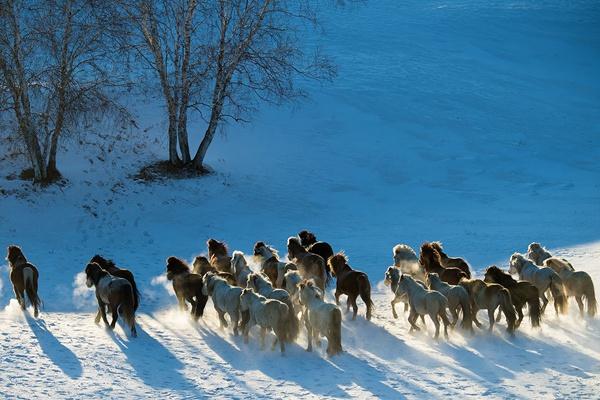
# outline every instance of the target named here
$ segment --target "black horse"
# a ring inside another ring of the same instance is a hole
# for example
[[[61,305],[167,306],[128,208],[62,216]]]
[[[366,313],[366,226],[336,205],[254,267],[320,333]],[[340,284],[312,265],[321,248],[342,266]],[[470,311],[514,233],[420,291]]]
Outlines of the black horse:
[[[140,293],[139,292],[132,272],[128,270],[117,267],[113,261],[97,254],[90,259],[90,263],[97,263],[100,267],[108,272],[112,275],[118,277],[126,279],[131,285],[133,289],[134,297],[134,310],[137,311],[139,304]]]

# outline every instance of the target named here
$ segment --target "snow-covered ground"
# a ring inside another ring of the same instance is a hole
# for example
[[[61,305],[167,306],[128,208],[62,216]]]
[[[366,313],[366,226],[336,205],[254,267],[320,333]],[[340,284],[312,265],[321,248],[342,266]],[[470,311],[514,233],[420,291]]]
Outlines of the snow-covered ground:
[[[551,398],[592,398],[600,376],[599,320],[579,320],[573,306],[568,317],[547,316],[540,331],[532,331],[527,322],[513,339],[503,333],[503,322],[493,336],[482,332],[470,339],[454,331],[449,341],[434,342],[426,335],[409,335],[406,319],[391,319],[389,290],[380,284],[394,244],[404,242],[416,248],[425,240],[442,240],[450,254],[464,256],[479,274],[488,264],[506,265],[509,255],[535,240],[570,259],[577,269],[587,270],[600,288],[600,56],[600,6],[594,1],[462,1],[458,2],[381,0],[325,11],[326,36],[316,39],[339,63],[339,77],[332,85],[309,85],[312,99],[293,107],[263,109],[252,125],[230,127],[209,151],[208,161],[218,173],[202,179],[144,184],[129,178],[144,164],[165,156],[164,124],[154,102],[139,106],[138,127],[102,149],[71,142],[58,163],[70,184],[41,190],[4,177],[23,168],[23,160],[0,159],[0,245],[18,243],[40,270],[44,311],[37,322],[16,310],[4,265],[0,269],[0,397],[213,397],[314,397],[377,396],[381,398],[467,396]],[[303,337],[283,358],[218,330],[210,302],[206,318],[196,326],[174,311],[174,298],[163,286],[164,259],[171,254],[189,259],[204,251],[208,237],[226,240],[231,248],[250,253],[254,241],[264,240],[284,251],[285,238],[307,227],[349,255],[351,265],[368,272],[375,288],[376,314],[372,322],[344,320],[344,355],[328,360],[321,351],[307,354]],[[142,332],[137,340],[128,340],[120,328],[113,335],[93,324],[94,302],[78,275],[95,252],[106,255],[135,271],[143,296],[139,319]]]

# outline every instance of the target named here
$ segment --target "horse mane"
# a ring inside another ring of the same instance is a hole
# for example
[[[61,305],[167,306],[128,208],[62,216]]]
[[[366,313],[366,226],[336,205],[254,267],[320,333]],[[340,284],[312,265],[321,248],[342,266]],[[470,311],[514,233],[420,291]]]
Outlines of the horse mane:
[[[445,254],[443,251],[442,243],[439,241],[435,241],[430,243],[432,248],[436,250],[442,257],[446,255]]]
[[[167,264],[167,271],[168,271],[175,274],[190,272],[190,269],[186,262],[177,257],[173,256],[171,256],[166,260]]]
[[[266,242],[258,241],[260,242],[256,242],[254,248],[264,247],[265,248],[269,250],[272,254],[272,256],[279,260],[279,252],[275,248],[270,245],[265,243]]]
[[[307,230],[303,230],[299,232],[298,236],[300,239],[302,245],[305,246],[309,246],[317,242],[317,239],[315,235],[311,232]]]
[[[338,253],[330,257],[327,263],[334,274],[335,274],[335,271],[339,268],[343,269],[345,268],[349,268],[351,269],[347,263],[348,261],[348,257],[343,253],[345,252],[338,252]]]
[[[553,264],[561,266],[566,269],[571,271],[575,271],[574,267],[565,259],[560,258],[556,257],[550,257],[544,261],[544,265],[549,266],[551,265],[549,264]]]
[[[493,276],[495,280],[503,286],[514,286],[518,282],[510,274],[504,271],[498,267],[494,265],[487,268],[486,273],[488,272]]]
[[[436,250],[435,246],[431,243],[426,242],[422,244],[421,249],[421,255],[425,254],[427,255],[431,254],[433,256],[434,262],[435,260],[440,267],[441,265],[441,257],[440,253]]]
[[[226,256],[228,253],[228,248],[226,244],[217,240],[210,238],[207,242],[208,250],[215,255],[221,255]]]
[[[7,258],[10,264],[15,265],[15,266],[20,264],[27,263],[27,259],[19,246],[15,245],[9,245],[7,249]]]
[[[393,247],[393,255],[396,255],[402,253],[414,255],[415,259],[417,257],[415,251],[409,246],[405,244],[398,244]]]
[[[288,253],[291,247],[293,253],[305,253],[307,252],[305,248],[302,245],[299,238],[293,236],[288,238],[287,244],[288,248]]]
[[[103,269],[112,268],[117,268],[116,264],[111,259],[107,259],[98,254],[95,254],[90,261],[90,263],[96,263],[100,265]]]

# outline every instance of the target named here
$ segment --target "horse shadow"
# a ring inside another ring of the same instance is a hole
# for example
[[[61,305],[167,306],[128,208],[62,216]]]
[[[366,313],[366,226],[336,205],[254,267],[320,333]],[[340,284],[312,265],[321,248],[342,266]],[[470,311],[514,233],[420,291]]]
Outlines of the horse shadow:
[[[149,334],[137,323],[137,338],[130,338],[126,341],[113,331],[107,330],[108,334],[125,356],[128,362],[134,370],[137,376],[147,385],[156,389],[193,390],[193,387],[180,371],[185,367],[183,363],[168,349],[156,339]],[[127,327],[123,326],[124,330],[128,331]]]
[[[81,363],[76,355],[67,347],[60,342],[54,335],[47,326],[44,320],[34,318],[26,312],[25,315],[26,320],[32,332],[35,336],[44,354],[64,373],[72,379],[76,379],[82,376],[83,369]]]
[[[298,344],[287,344],[285,356],[280,355],[278,349],[274,351],[268,350],[273,337],[269,336],[266,343],[267,350],[259,351],[258,338],[251,336],[250,343],[244,344],[242,337],[233,337],[234,345],[222,337],[218,332],[199,326],[197,329],[201,337],[213,351],[233,368],[242,371],[260,371],[275,381],[292,382],[312,394],[342,398],[349,396],[348,389],[357,386],[379,398],[405,398],[407,394],[425,392],[422,388],[405,379],[396,371],[392,371],[384,364],[379,364],[372,359],[360,358],[346,351],[339,355],[328,357],[324,354],[325,340],[321,349],[313,343],[314,348],[311,354]],[[382,340],[402,357],[406,354],[412,354],[401,340],[381,329],[374,340]],[[419,354],[419,359],[433,365],[433,361],[425,355]],[[350,344],[343,344],[348,348],[355,348]],[[240,385],[244,385],[244,381],[239,381]]]

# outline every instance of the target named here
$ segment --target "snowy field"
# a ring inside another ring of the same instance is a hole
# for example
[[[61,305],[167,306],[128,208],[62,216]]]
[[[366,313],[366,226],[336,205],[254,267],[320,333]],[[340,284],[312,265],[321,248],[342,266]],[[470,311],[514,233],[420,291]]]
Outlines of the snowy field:
[[[5,264],[0,270],[0,398],[188,398],[377,397],[384,398],[475,397],[506,398],[597,398],[600,381],[600,320],[579,319],[573,302],[568,316],[557,318],[549,311],[540,330],[532,330],[527,320],[511,339],[502,321],[492,335],[480,330],[473,338],[451,331],[450,340],[433,341],[430,333],[409,334],[405,315],[392,319],[389,289],[381,283],[394,244],[406,243],[417,249],[423,241],[442,240],[449,254],[466,258],[478,275],[490,264],[506,267],[511,254],[536,240],[590,274],[600,289],[600,50],[600,5],[593,1],[411,1],[381,0],[324,12],[327,35],[314,41],[334,56],[340,69],[337,80],[321,87],[309,84],[311,99],[290,107],[262,109],[252,125],[229,127],[208,152],[208,162],[217,173],[199,180],[141,183],[130,178],[144,165],[165,157],[164,123],[154,102],[138,105],[137,126],[106,146],[81,145],[75,137],[65,144],[72,151],[59,155],[59,167],[69,182],[66,186],[41,189],[7,177],[25,167],[23,160],[5,156],[0,161],[0,245],[19,244],[40,271],[40,292],[45,306],[39,320],[23,315],[15,306]],[[368,273],[374,288],[375,314],[371,323],[362,318],[343,320],[343,355],[328,360],[323,349],[307,354],[304,333],[283,358],[277,352],[259,351],[255,334],[249,345],[220,329],[210,301],[205,318],[196,325],[175,311],[175,299],[162,278],[166,258],[173,254],[190,260],[204,251],[208,237],[226,240],[230,247],[250,254],[255,240],[267,241],[284,253],[286,238],[307,227],[350,256],[350,265]],[[113,334],[93,324],[94,301],[78,275],[97,252],[134,271],[143,296],[139,314],[140,338],[128,339],[120,327]]]

